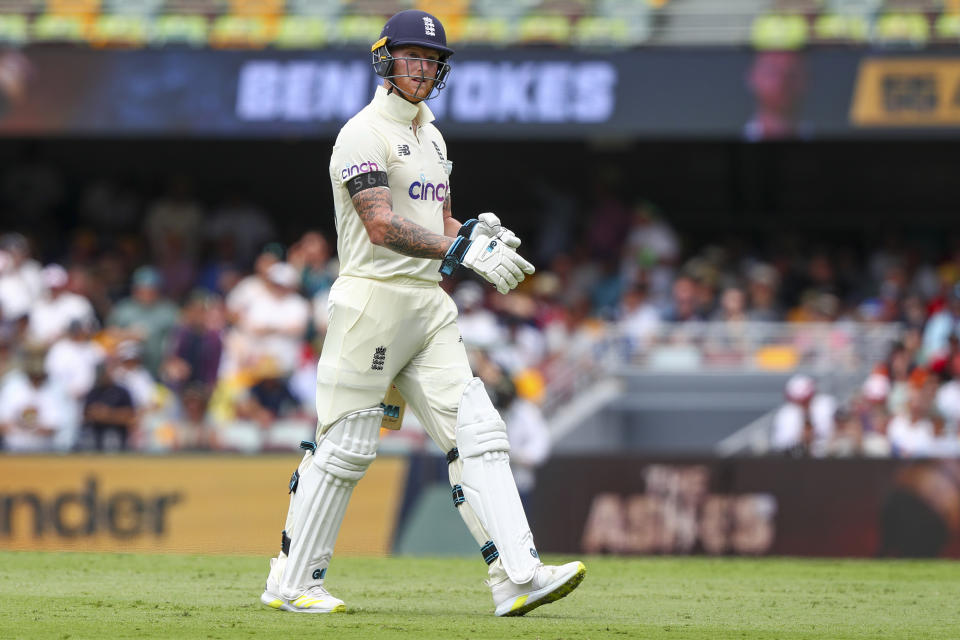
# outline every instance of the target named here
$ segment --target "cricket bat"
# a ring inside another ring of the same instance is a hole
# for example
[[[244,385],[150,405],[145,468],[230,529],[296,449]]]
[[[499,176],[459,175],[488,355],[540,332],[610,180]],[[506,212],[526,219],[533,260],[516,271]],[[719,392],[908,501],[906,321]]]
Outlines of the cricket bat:
[[[406,406],[406,402],[395,385],[391,384],[381,404],[384,410],[384,415],[381,424],[381,428],[393,430],[399,430],[401,427]]]

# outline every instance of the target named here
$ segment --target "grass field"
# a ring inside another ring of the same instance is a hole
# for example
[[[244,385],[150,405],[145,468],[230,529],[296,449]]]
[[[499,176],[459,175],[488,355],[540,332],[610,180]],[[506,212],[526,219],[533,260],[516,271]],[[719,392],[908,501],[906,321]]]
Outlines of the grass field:
[[[349,613],[309,616],[270,611],[258,602],[267,566],[264,558],[101,554],[0,552],[0,639],[226,638],[323,638],[377,640],[384,638],[500,639],[693,638],[701,639],[888,638],[960,638],[960,563],[941,561],[847,561],[762,559],[646,558],[642,559],[586,558],[587,579],[571,596],[519,618],[495,618],[481,563],[470,559],[335,558],[326,585],[348,604]]]

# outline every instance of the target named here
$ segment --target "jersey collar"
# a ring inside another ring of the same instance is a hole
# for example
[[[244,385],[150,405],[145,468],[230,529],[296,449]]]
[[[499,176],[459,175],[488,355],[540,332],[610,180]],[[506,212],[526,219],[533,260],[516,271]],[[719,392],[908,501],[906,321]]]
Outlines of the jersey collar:
[[[394,93],[388,94],[386,89],[382,86],[378,86],[373,100],[373,104],[379,113],[397,121],[407,124],[415,120],[421,126],[431,122],[435,119],[432,112],[423,100],[415,105],[405,100]]]

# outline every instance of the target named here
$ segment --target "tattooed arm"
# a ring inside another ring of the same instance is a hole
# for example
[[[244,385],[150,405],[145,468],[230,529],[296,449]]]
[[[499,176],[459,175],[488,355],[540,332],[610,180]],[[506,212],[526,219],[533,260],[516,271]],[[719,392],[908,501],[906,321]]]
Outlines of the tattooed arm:
[[[392,209],[392,197],[389,187],[374,187],[357,192],[352,198],[354,206],[366,229],[372,243],[379,246],[383,246],[406,256],[431,259],[443,259],[453,241],[451,237],[434,233],[419,225],[395,213]],[[444,217],[445,232],[447,228],[447,210],[445,202]]]

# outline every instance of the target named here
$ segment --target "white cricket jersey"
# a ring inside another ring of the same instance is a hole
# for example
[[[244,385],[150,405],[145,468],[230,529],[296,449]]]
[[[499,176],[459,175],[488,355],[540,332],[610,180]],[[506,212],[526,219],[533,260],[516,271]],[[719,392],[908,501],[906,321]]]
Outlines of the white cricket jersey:
[[[336,140],[330,163],[330,176],[333,188],[341,275],[385,280],[402,277],[432,282],[440,281],[439,260],[408,257],[372,243],[354,207],[345,182],[358,175],[378,171],[386,172],[395,213],[437,234],[444,234],[443,204],[449,193],[449,170],[445,142],[433,122],[434,116],[425,103],[412,104],[394,94],[389,94],[381,85],[370,103],[343,126]],[[416,136],[412,126],[413,119],[419,120]]]

